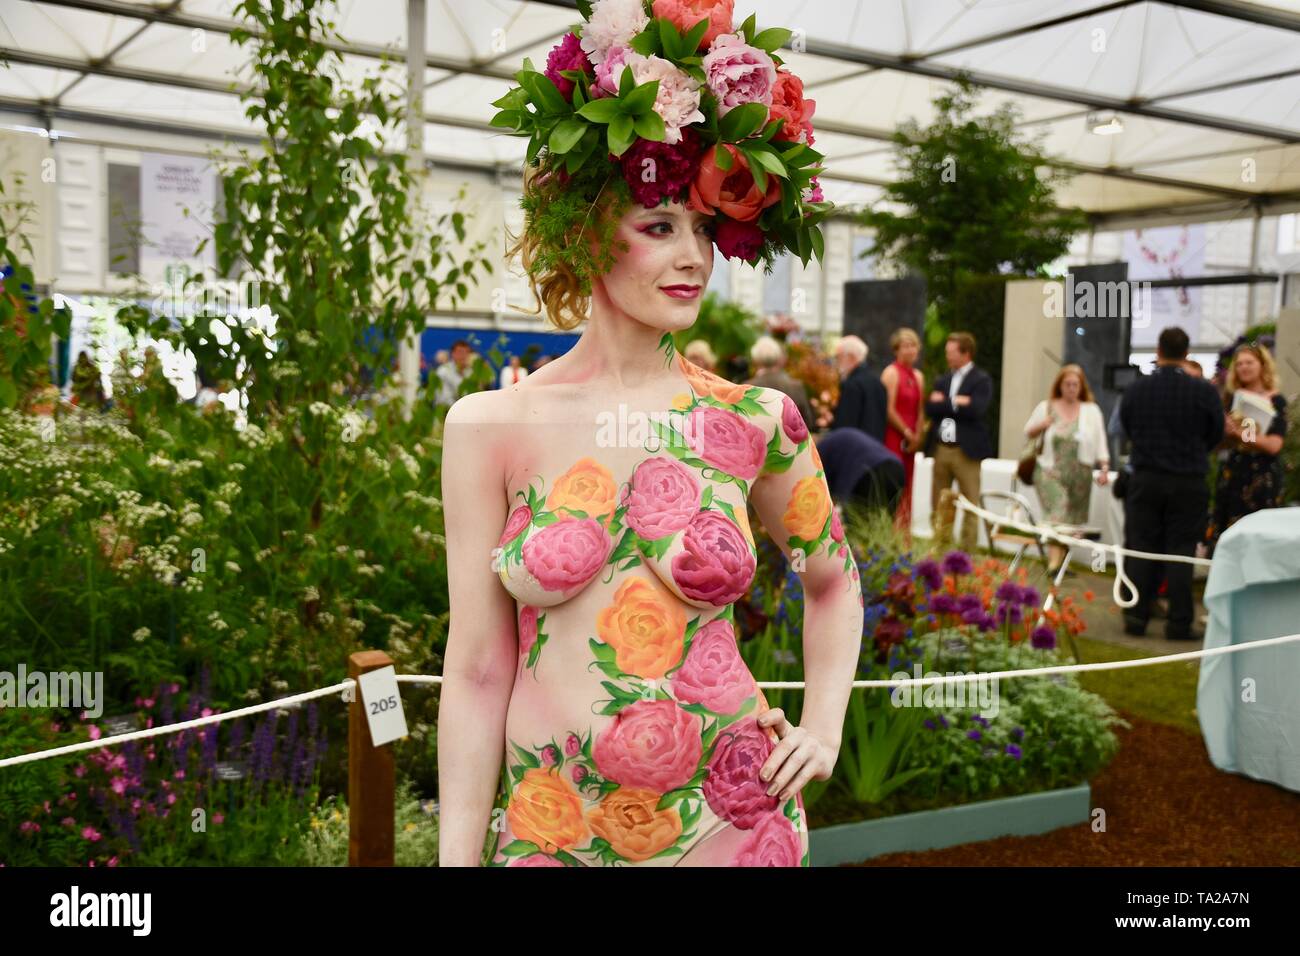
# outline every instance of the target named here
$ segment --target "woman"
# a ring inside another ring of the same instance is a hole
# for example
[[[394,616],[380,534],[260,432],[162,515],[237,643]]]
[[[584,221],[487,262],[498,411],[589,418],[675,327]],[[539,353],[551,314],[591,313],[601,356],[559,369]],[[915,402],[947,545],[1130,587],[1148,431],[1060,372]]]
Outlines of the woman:
[[[1206,531],[1206,539],[1211,552],[1221,534],[1240,518],[1265,508],[1279,507],[1282,502],[1284,476],[1280,455],[1285,438],[1287,422],[1287,402],[1277,390],[1277,380],[1274,362],[1268,348],[1247,344],[1236,348],[1228,373],[1225,400],[1225,445],[1228,450],[1219,467],[1212,515]],[[1245,421],[1250,416],[1231,411],[1238,392],[1254,406],[1272,409],[1272,422],[1260,433],[1255,420]]]
[[[672,336],[693,326],[718,248],[756,263],[780,244],[772,227],[800,229],[826,207],[798,198],[784,209],[750,178],[739,154],[720,172],[698,139],[711,128],[692,105],[700,90],[688,72],[609,44],[641,32],[648,20],[639,2],[619,3],[620,19],[601,0],[578,36],[568,34],[547,62],[562,97],[658,80],[660,98],[636,96],[645,104],[672,104],[663,124],[637,119],[635,129],[667,136],[650,142],[633,133],[623,166],[610,162],[604,125],[585,160],[573,163],[538,146],[539,165],[524,176],[524,227],[514,246],[552,323],[567,332],[586,322],[577,344],[513,388],[465,395],[448,411],[443,438],[443,482],[450,616],[438,726],[441,865],[477,865],[490,827],[496,849],[491,865],[809,865],[807,827],[800,791],[807,781],[828,779],[835,763],[861,639],[863,603],[859,579],[806,426],[790,398],[772,389],[733,384],[684,360]],[[738,652],[733,605],[754,578],[757,551],[746,513],[750,504],[804,581],[807,598],[804,702],[799,726],[769,707]],[[727,18],[718,43],[704,33],[704,71],[737,51]],[[798,122],[793,96],[770,91],[773,115]],[[768,54],[746,47],[737,70],[763,64]],[[512,92],[498,102],[522,107],[539,88]],[[493,798],[504,776],[505,814],[493,815]],[[797,169],[791,180],[766,177],[768,191],[801,181]],[[658,175],[642,180],[643,158],[658,164]],[[704,108],[729,102],[720,85]]]
[[[924,393],[924,375],[913,367],[920,351],[920,339],[914,330],[905,327],[897,330],[890,336],[890,345],[896,360],[881,373],[881,381],[887,393],[887,425],[884,444],[903,460],[905,479],[897,516],[897,526],[909,535],[911,524],[911,491],[915,452],[920,450],[918,441],[921,421],[921,397]]]
[[[1025,426],[1025,434],[1029,439],[1045,436],[1032,478],[1049,524],[1084,525],[1088,519],[1093,468],[1097,469],[1096,483],[1103,486],[1109,481],[1109,449],[1102,413],[1095,401],[1082,368],[1074,363],[1061,368],[1052,385],[1048,398],[1037,405]],[[1062,545],[1049,544],[1049,574],[1056,575],[1067,552]]]

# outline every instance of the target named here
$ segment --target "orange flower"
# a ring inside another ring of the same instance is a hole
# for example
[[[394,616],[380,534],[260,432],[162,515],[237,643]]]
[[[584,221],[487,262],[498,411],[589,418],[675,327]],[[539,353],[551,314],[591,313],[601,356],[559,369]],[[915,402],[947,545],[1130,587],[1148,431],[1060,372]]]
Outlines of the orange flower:
[[[672,598],[662,587],[645,578],[632,578],[625,581],[616,591],[613,604],[600,611],[597,618],[597,634],[600,640],[614,648],[616,663],[623,672],[647,679],[659,679],[680,661],[684,650],[684,635],[687,622],[681,603]]]
[[[583,802],[570,784],[555,771],[542,768],[527,769],[523,778],[509,800],[507,819],[512,832],[518,839],[530,841],[547,853],[554,854],[560,849],[575,846],[587,836],[587,826],[583,818]]]
[[[805,540],[815,540],[821,536],[832,509],[832,504],[824,479],[814,476],[808,476],[797,482],[791,492],[782,521],[787,532]]]
[[[735,384],[690,362],[679,354],[678,359],[679,366],[696,393],[713,398],[725,404],[737,404],[743,399],[750,386]]]
[[[732,156],[732,166],[727,170],[721,170],[716,163],[717,146],[711,147],[701,161],[698,173],[690,188],[689,208],[711,215],[721,212],[737,222],[751,222],[757,219],[762,211],[781,199],[780,181],[774,176],[769,176],[767,194],[760,192],[751,174],[746,157],[732,144],[721,144]]]
[[[556,480],[546,503],[547,509],[552,511],[562,508],[572,511],[582,511],[589,517],[599,519],[611,517],[617,506],[617,486],[609,469],[589,457],[584,457],[577,462],[563,475]]]
[[[645,861],[675,843],[682,833],[682,822],[676,808],[654,809],[662,795],[652,790],[628,787],[620,787],[610,793],[587,814],[587,821],[592,831],[609,842],[612,849],[622,857],[637,862]]]
[[[1095,599],[1095,595],[1093,591],[1089,589],[1084,592],[1083,596],[1086,601],[1091,602]]]

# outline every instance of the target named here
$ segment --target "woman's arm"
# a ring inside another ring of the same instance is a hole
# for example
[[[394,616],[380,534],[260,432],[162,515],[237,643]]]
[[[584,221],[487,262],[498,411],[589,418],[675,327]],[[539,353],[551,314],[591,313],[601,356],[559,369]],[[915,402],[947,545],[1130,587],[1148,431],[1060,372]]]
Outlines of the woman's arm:
[[[881,373],[881,381],[885,388],[887,395],[887,406],[886,411],[888,423],[904,437],[905,443],[910,444],[910,440],[914,436],[911,429],[898,413],[897,409],[898,375],[895,365],[890,365]]]
[[[506,521],[507,502],[504,485],[503,426],[494,424],[493,401],[503,394],[487,392],[464,396],[451,407],[444,424],[442,486],[450,612],[438,721],[439,863],[443,866],[478,866],[481,861],[504,756],[505,721],[518,660],[518,634],[514,602],[496,574],[494,550]]]
[[[803,583],[805,598],[803,635],[805,691],[799,726],[792,725],[778,708],[760,716],[760,726],[775,728],[781,740],[763,768],[783,799],[801,789],[810,779],[829,779],[839,753],[846,710],[861,648],[864,613],[860,581],[856,574],[856,561],[834,512],[827,483],[809,435],[796,444],[781,426],[779,396],[767,395],[762,402],[776,416],[773,425],[779,437],[780,463],[768,463],[752,487],[750,499],[765,529],[784,554]]]
[[[1024,428],[1025,436],[1034,439],[1051,427],[1053,420],[1050,414],[1050,404],[1046,401],[1040,401],[1032,413]]]

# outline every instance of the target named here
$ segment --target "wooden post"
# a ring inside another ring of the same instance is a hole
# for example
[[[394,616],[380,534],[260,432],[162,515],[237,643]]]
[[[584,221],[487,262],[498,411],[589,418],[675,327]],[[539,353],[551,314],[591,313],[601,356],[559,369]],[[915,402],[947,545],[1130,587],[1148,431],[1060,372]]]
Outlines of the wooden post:
[[[349,866],[394,866],[395,766],[391,743],[378,747],[373,746],[360,690],[357,686],[349,710],[348,762],[349,770]],[[394,661],[383,651],[372,650],[352,653],[348,660],[348,676],[356,680],[364,673],[392,665]]]

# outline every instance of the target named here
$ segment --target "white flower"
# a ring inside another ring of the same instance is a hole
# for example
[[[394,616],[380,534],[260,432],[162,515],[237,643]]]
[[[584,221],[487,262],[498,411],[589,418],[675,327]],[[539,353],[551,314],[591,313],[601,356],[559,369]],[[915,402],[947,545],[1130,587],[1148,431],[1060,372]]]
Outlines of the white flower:
[[[608,50],[614,46],[625,46],[648,25],[649,19],[640,0],[595,0],[589,21],[582,27],[580,45],[594,66],[603,61]]]
[[[704,121],[705,117],[699,108],[700,102],[699,82],[661,57],[639,57],[631,64],[634,77],[638,86],[655,80],[659,81],[658,93],[653,109],[663,119],[665,126],[665,142],[670,145],[678,143],[681,139],[680,129],[691,124]]]
[[[151,636],[151,630],[147,627],[142,627],[133,632],[132,637],[136,642],[142,642]]]
[[[314,586],[308,586],[303,589],[302,601],[306,602],[319,600],[319,593]]]
[[[226,571],[231,574],[241,574],[241,567],[236,563],[232,561],[225,561],[225,567]]]

